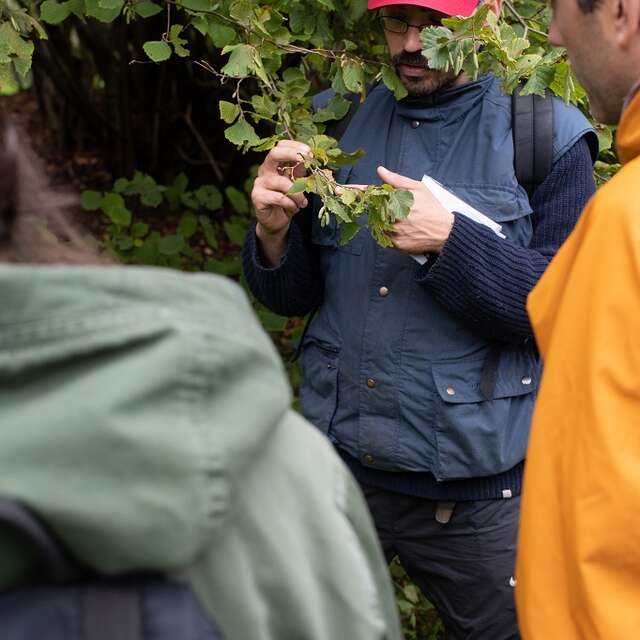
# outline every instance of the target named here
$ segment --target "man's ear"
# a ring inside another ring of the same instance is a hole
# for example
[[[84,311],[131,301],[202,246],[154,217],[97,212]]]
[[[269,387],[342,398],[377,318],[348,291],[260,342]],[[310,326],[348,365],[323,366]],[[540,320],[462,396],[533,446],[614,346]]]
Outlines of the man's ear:
[[[612,4],[610,16],[613,22],[613,26],[616,42],[621,49],[626,50],[637,46],[640,38],[640,0],[612,0]]]

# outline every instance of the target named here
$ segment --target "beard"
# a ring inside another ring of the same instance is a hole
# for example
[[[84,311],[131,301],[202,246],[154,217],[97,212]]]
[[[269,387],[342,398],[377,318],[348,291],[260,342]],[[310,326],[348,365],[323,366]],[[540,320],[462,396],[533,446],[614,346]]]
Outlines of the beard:
[[[404,51],[399,54],[393,56],[391,61],[400,79],[407,90],[410,97],[424,97],[438,91],[450,88],[454,83],[458,76],[450,71],[442,71],[430,69],[425,58],[420,53],[409,53]],[[425,70],[420,75],[415,77],[403,74],[399,67],[403,65],[407,65],[411,67]]]

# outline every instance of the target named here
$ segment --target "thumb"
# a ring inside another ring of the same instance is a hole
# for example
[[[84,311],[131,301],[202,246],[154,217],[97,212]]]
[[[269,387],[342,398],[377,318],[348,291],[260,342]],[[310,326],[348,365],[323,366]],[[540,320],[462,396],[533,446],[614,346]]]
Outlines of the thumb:
[[[420,187],[421,183],[400,174],[392,172],[384,167],[380,166],[377,169],[378,176],[386,183],[395,188],[404,189],[415,189]]]

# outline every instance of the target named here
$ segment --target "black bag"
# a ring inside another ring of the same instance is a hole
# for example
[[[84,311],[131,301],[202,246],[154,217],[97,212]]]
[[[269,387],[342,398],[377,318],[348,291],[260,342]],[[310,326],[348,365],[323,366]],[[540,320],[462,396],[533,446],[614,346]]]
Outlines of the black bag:
[[[44,524],[28,509],[13,500],[0,498],[0,527],[8,528],[22,539],[31,544],[39,559],[36,580],[23,587],[0,592],[0,639],[5,640],[223,640],[214,622],[206,614],[188,585],[153,574],[137,574],[113,577],[100,576],[79,567]]]

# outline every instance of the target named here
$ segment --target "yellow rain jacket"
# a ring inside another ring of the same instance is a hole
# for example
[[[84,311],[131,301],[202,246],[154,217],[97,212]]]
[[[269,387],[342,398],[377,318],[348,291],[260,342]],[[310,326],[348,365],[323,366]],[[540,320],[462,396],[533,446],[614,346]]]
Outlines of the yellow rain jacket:
[[[593,197],[575,229],[529,297],[528,307],[545,368],[532,428],[523,493],[516,594],[520,626],[524,640],[632,640],[640,637],[640,94],[636,95],[625,111],[616,137],[623,169]]]

